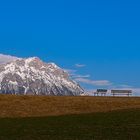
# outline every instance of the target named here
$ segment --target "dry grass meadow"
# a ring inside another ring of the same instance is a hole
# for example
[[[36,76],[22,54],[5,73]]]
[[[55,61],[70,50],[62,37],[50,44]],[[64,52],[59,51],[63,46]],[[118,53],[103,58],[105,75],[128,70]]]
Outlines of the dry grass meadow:
[[[1,118],[8,117],[37,117],[42,116],[40,117],[47,116],[55,116],[71,114],[81,114],[85,113],[104,112],[109,112],[114,110],[131,109],[139,109],[140,107],[140,98],[136,97],[67,97],[41,96],[26,96],[6,95],[0,95],[0,116]]]

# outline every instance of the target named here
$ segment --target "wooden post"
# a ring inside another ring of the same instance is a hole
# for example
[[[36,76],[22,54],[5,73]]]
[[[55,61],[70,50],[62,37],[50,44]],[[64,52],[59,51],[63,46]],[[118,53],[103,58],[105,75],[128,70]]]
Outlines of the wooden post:
[[[113,91],[113,93],[113,98],[115,95]]]

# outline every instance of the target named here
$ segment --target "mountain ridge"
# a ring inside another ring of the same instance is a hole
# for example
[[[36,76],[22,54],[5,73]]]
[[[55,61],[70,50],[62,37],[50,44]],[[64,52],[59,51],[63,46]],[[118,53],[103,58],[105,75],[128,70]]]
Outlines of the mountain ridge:
[[[0,64],[0,93],[9,94],[24,94],[24,95],[28,94],[37,95],[71,95],[76,96],[81,94],[85,91],[79,86],[81,85],[78,84],[70,78],[68,73],[59,67],[54,63],[47,63],[43,62],[40,58],[36,57],[32,57],[28,58],[19,58],[13,61],[4,64]]]

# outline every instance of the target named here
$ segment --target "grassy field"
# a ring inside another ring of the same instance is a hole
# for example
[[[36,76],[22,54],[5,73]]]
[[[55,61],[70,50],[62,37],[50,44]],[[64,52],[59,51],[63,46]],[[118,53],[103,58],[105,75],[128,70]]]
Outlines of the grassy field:
[[[5,95],[0,95],[0,117],[31,117],[50,116],[54,116],[72,114],[95,113],[93,112],[106,112],[121,109],[133,109],[140,108],[140,98],[131,97],[121,97],[123,98],[115,97],[116,98],[110,97],[66,97],[40,96],[25,96]]]
[[[138,109],[136,110],[129,110],[117,111],[102,113],[83,114],[75,115],[69,115],[48,117],[44,117],[22,118],[1,118],[0,121],[0,140],[140,140],[140,110]]]
[[[140,98],[126,98],[98,97],[62,97],[40,96],[20,96],[4,95],[0,95],[0,140],[140,140]]]

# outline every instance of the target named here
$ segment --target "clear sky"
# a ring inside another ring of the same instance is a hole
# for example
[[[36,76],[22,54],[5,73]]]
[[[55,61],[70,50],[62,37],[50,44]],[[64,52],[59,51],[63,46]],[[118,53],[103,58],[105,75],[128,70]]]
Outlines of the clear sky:
[[[47,62],[52,61],[65,69],[69,69],[77,81],[81,81],[81,85],[88,89],[101,88],[133,88],[139,91],[140,87],[140,77],[139,75],[140,69],[140,2],[137,0],[71,0],[43,0],[8,0],[0,1],[0,53],[4,54],[8,54],[20,57],[24,57],[37,56]]]

